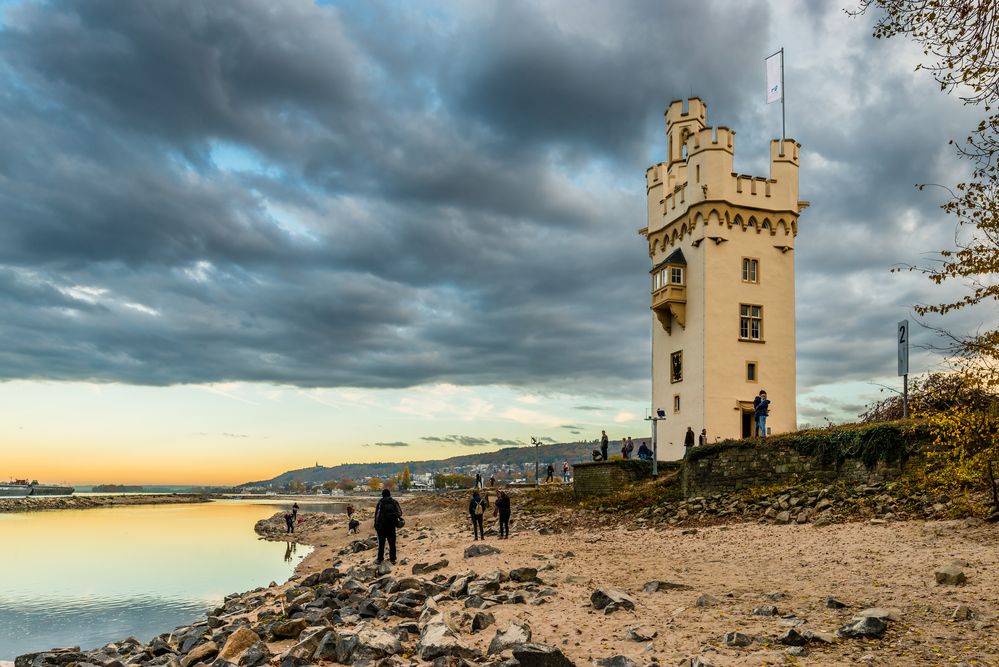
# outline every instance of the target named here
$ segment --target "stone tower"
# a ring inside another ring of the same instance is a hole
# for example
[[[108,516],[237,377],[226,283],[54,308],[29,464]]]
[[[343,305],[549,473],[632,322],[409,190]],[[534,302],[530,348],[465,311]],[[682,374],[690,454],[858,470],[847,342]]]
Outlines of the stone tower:
[[[709,441],[751,435],[753,398],[765,389],[772,404],[767,425],[772,434],[796,429],[794,246],[799,212],[809,204],[798,200],[799,144],[790,139],[770,141],[770,178],[733,173],[735,132],[725,127],[707,127],[706,106],[699,98],[671,102],[666,112],[667,161],[650,167],[646,173],[648,225],[639,232],[647,239],[651,263],[652,355],[652,410],[663,409],[667,417],[657,425],[660,459],[680,459],[688,425],[697,434],[706,427]]]

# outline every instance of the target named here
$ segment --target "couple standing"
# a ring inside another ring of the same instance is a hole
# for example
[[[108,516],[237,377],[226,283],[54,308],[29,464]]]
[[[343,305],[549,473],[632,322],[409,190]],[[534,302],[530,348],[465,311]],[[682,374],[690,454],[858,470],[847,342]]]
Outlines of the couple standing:
[[[771,403],[767,398],[767,394],[765,390],[761,390],[756,398],[754,398],[754,410],[755,436],[765,438],[767,434],[766,427],[766,420],[769,413],[769,407]]]
[[[472,521],[474,540],[484,539],[484,516],[488,503],[476,489],[469,504],[469,513]],[[509,496],[503,491],[498,490],[493,514],[499,518],[499,525],[500,539],[505,539],[509,537],[509,524],[511,512],[511,505]]]

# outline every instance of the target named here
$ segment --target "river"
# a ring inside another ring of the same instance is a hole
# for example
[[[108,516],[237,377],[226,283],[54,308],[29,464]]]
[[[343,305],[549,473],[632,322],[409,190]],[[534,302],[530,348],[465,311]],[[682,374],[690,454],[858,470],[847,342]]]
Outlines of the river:
[[[0,661],[10,661],[19,654],[64,646],[97,647],[132,635],[146,642],[158,634],[190,622],[220,603],[225,595],[286,580],[312,547],[260,540],[253,530],[254,523],[291,504],[262,501],[220,501],[189,505],[162,505],[0,514]],[[337,509],[331,504],[312,505],[301,502],[303,511],[329,511]]]

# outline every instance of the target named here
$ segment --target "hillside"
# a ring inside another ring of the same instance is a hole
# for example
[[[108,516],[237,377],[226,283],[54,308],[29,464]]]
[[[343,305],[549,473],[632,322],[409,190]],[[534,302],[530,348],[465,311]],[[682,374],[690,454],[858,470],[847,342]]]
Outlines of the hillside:
[[[407,464],[412,474],[429,473],[446,469],[474,465],[503,466],[514,466],[533,465],[536,456],[534,446],[510,447],[490,452],[480,452],[435,460],[344,464],[330,467],[316,466],[288,471],[271,479],[249,482],[240,486],[279,486],[292,481],[300,481],[304,483],[314,483],[347,478],[356,480],[372,476],[382,477],[398,475]],[[542,466],[550,462],[558,464],[567,460],[571,463],[589,460],[591,451],[595,445],[588,443],[558,443],[540,446],[538,453]],[[612,454],[621,446],[612,442],[609,447]]]

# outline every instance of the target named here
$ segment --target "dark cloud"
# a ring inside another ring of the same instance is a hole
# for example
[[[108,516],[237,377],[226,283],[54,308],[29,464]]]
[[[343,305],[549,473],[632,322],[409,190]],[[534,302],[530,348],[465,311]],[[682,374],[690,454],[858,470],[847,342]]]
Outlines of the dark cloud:
[[[390,447],[394,448],[401,447],[406,447],[410,446],[409,443],[398,441],[393,442],[378,442],[374,443],[374,446],[379,447]]]
[[[519,442],[497,438],[491,439],[473,436],[461,435],[449,435],[445,436],[429,436],[421,437],[421,439],[428,442],[447,443],[473,447],[495,445],[520,444]]]
[[[0,154],[0,377],[161,384],[257,380],[303,386],[405,387],[427,382],[586,387],[595,395],[645,399],[649,369],[647,253],[635,230],[645,224],[643,169],[664,156],[662,113],[666,101],[696,92],[710,104],[710,122],[738,129],[737,163],[760,171],[775,116],[760,104],[762,60],[776,38],[771,24],[785,15],[763,2],[634,3],[504,2],[489,6],[247,1],[130,3],[61,0],[4,4],[0,42],[0,142],[10,148]],[[914,193],[912,183],[955,180],[946,140],[970,127],[970,119],[908,66],[886,67],[899,49],[870,39],[868,25],[847,19],[834,6],[813,9],[794,38],[803,64],[789,60],[789,127],[804,147],[801,194],[814,204],[803,216],[797,245],[800,373],[805,386],[863,376],[889,365],[893,355],[866,345],[926,290],[888,277],[887,267],[927,248],[944,247],[951,232],[933,195]],[[804,43],[831,28],[849,47],[826,57]],[[435,441],[477,446],[509,442],[450,435]]]

